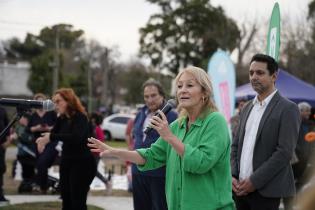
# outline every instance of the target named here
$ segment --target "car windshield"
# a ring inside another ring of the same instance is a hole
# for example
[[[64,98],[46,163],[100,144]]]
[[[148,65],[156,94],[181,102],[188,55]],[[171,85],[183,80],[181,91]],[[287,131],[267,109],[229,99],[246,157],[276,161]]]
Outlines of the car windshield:
[[[112,119],[108,122],[123,124],[127,124],[127,123],[130,118],[128,117],[116,117]]]

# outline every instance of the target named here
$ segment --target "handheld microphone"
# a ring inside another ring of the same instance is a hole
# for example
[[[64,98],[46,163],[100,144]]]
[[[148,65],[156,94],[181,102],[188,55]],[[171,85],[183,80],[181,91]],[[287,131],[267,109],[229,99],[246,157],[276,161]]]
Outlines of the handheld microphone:
[[[30,108],[42,109],[45,111],[51,111],[55,109],[55,105],[54,104],[51,100],[46,100],[42,101],[36,100],[16,99],[6,98],[1,98],[0,101],[0,105],[7,106],[12,106],[23,109],[32,109]]]
[[[169,99],[162,109],[160,110],[165,114],[166,114],[171,110],[176,107],[176,101],[173,99]],[[153,130],[153,128],[148,125],[144,130],[143,132],[146,134],[147,134]],[[162,117],[157,113],[157,112],[153,115],[156,116]]]

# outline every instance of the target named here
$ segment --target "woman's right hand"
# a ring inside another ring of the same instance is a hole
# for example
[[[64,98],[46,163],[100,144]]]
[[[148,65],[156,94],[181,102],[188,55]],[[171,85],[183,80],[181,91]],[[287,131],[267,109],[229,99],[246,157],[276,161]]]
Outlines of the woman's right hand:
[[[88,140],[89,143],[87,144],[91,151],[94,152],[98,152],[102,154],[100,155],[109,155],[110,153],[113,149],[113,148],[109,146],[97,139],[92,137],[88,138]]]

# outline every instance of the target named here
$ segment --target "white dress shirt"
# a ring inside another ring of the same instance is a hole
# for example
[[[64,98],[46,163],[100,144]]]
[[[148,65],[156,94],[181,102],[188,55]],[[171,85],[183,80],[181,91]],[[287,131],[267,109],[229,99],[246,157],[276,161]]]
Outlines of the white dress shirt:
[[[263,115],[267,106],[277,91],[278,90],[275,90],[267,97],[262,101],[259,101],[257,96],[254,98],[253,103],[253,107],[246,122],[244,139],[240,163],[240,169],[239,180],[243,180],[248,178],[252,175],[253,171],[253,159],[254,145],[255,147],[257,133],[260,122]]]

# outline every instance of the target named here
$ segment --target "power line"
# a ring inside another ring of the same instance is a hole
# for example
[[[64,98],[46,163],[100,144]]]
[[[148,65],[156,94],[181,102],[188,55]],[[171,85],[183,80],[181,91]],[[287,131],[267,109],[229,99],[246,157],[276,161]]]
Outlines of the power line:
[[[0,0],[0,4],[8,4],[10,1],[10,3],[14,0]]]
[[[11,21],[0,19],[0,23],[2,24],[15,25],[25,25],[32,26],[30,25],[37,26],[43,26],[43,24],[35,23],[26,22],[16,21]]]

